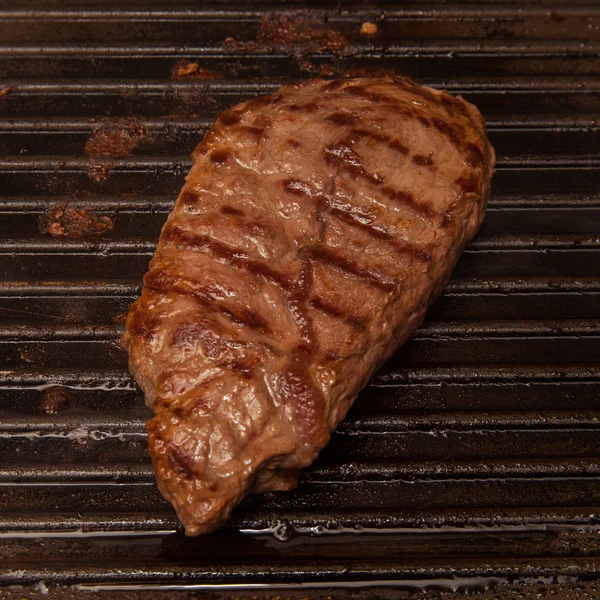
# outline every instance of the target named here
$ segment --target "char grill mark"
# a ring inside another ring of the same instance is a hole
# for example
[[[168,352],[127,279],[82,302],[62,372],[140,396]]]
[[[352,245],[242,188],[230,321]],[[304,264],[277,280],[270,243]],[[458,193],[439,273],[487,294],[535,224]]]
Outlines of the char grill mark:
[[[147,288],[160,292],[167,293],[172,292],[183,297],[191,297],[208,313],[220,313],[226,315],[237,324],[245,326],[268,333],[271,329],[266,320],[248,307],[241,305],[236,305],[223,299],[223,294],[218,288],[201,285],[176,275],[171,274],[164,270],[152,269],[144,279],[144,283]]]
[[[298,328],[302,342],[301,349],[310,354],[315,353],[318,349],[318,342],[317,337],[314,331],[312,317],[307,307],[307,298],[313,286],[313,266],[309,256],[304,254],[300,257],[301,269],[299,277],[289,298],[288,304],[288,308]]]
[[[222,243],[206,235],[199,235],[183,231],[179,227],[168,226],[162,234],[162,239],[165,245],[171,245],[178,248],[201,251],[208,251],[212,256],[233,266],[263,277],[285,289],[290,289],[291,283],[288,275],[271,268],[263,260],[253,259],[245,252]]]
[[[319,261],[332,266],[346,273],[370,283],[374,286],[387,292],[393,291],[396,288],[397,284],[385,274],[378,270],[364,266],[343,255],[335,249],[322,246],[315,246],[309,250],[313,258]]]
[[[361,179],[377,187],[381,186],[385,182],[383,176],[367,171],[363,165],[360,156],[352,149],[353,140],[350,135],[337,144],[325,148],[324,153],[325,162],[349,173],[352,177]],[[435,213],[430,206],[417,202],[413,195],[409,192],[397,190],[392,186],[387,184],[379,190],[396,203],[400,203],[406,205],[423,217],[429,219],[435,216]],[[391,144],[396,144],[396,140],[385,140]],[[376,140],[378,136],[374,136]]]
[[[351,143],[348,139],[333,145],[326,147],[324,151],[324,158],[326,163],[334,165],[346,171],[354,177],[363,179],[375,185],[381,185],[384,179],[379,175],[375,173],[371,173],[364,168],[358,155],[351,147]]]
[[[367,324],[367,319],[344,311],[341,307],[319,296],[314,296],[310,301],[310,306],[327,314],[330,316],[338,318],[348,325],[358,330],[363,330]]]

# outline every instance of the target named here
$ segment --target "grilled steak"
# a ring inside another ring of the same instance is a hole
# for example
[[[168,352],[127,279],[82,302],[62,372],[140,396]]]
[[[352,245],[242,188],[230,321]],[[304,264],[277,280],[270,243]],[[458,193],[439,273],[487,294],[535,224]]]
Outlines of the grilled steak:
[[[173,504],[189,535],[209,532],[222,524],[247,493],[290,489],[296,485],[298,469],[311,464],[374,371],[416,330],[432,300],[441,292],[465,244],[474,236],[483,217],[495,155],[486,138],[484,121],[478,111],[465,101],[400,78],[373,79],[315,80],[283,88],[271,96],[258,98],[226,110],[194,152],[194,165],[163,230],[157,252],[144,279],[142,297],[131,306],[123,342],[130,352],[130,366],[156,415],[148,424],[149,446],[161,493]]]

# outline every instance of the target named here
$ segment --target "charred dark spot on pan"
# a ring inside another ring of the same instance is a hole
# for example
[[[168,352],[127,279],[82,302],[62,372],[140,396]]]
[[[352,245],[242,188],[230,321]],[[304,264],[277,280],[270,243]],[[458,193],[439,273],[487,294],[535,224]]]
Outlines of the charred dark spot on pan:
[[[134,117],[129,117],[122,119],[108,120],[94,129],[87,142],[85,148],[87,156],[127,156],[146,136],[146,131],[143,125]]]
[[[56,385],[48,388],[44,391],[38,407],[41,412],[48,415],[56,414],[71,407],[73,403],[73,398],[68,388],[60,385]]]
[[[386,275],[380,271],[359,264],[334,249],[321,246],[316,246],[311,249],[311,253],[314,258],[322,262],[337,268],[344,272],[364,280],[381,289],[387,291],[393,291],[396,287],[396,283]]]
[[[342,168],[354,177],[361,178],[366,180],[376,185],[383,183],[383,177],[376,173],[372,173],[366,170],[362,164],[359,156],[347,143],[342,142],[324,149],[324,158],[326,163],[336,165]]]
[[[484,164],[484,156],[482,151],[480,147],[473,143],[467,143],[466,147],[468,155],[467,164],[472,167],[478,167]]]
[[[301,180],[288,178],[282,181],[283,190],[292,195],[299,196],[311,196],[311,188],[309,184]]]
[[[345,126],[354,124],[357,120],[357,117],[347,112],[335,112],[330,114],[325,117],[326,120],[337,125]]]
[[[426,156],[418,154],[417,154],[412,157],[412,162],[417,165],[420,166],[426,166],[430,167],[433,165],[433,161],[432,154]]]
[[[479,178],[476,176],[463,177],[461,176],[454,181],[460,188],[462,193],[477,193],[480,191],[480,187]]]
[[[185,478],[190,478],[194,476],[193,465],[193,459],[185,450],[170,443],[168,451],[168,459],[169,465],[176,473]]]
[[[224,164],[235,157],[234,153],[228,149],[220,149],[212,152],[210,156],[210,160],[214,163],[220,165]]]
[[[100,236],[114,228],[114,223],[110,216],[106,215],[99,215],[95,213],[88,208],[71,206],[68,202],[52,204],[39,218],[38,223],[39,230],[43,233],[56,237],[75,238]]]

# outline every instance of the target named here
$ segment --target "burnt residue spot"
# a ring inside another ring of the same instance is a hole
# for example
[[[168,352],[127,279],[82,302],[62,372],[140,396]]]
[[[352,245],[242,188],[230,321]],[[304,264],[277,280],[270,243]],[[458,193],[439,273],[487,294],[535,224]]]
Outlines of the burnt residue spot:
[[[42,233],[57,237],[78,238],[89,236],[101,236],[109,230],[113,229],[114,225],[112,218],[107,215],[99,215],[91,211],[90,209],[71,206],[67,203],[51,205],[39,218],[38,223],[39,228]]]
[[[207,80],[221,79],[225,76],[220,72],[209,69],[201,69],[196,62],[191,62],[185,59],[177,62],[173,67],[171,75],[173,79],[184,79],[189,78]]]
[[[223,205],[220,209],[220,213],[227,215],[239,217],[243,217],[245,215],[244,211],[233,207],[228,205]]]
[[[129,117],[124,119],[112,120],[106,121],[93,130],[86,144],[85,151],[88,156],[126,156],[130,155],[132,151],[146,136],[146,131],[142,124],[134,117]]]
[[[413,163],[419,166],[433,166],[433,152],[426,156],[418,154],[414,155],[412,158]]]
[[[90,178],[95,181],[99,183],[108,179],[110,172],[109,165],[101,163],[92,163],[88,169],[87,173]]]
[[[301,48],[307,52],[315,52],[321,50],[340,51],[348,46],[348,40],[342,32],[327,26],[322,16],[297,13],[292,15],[274,14],[267,15],[262,19],[257,40],[262,45],[272,48],[291,51]]]
[[[274,13],[265,15],[262,19],[256,40],[239,41],[229,37],[223,43],[223,48],[230,52],[253,52],[259,50],[264,50],[272,52],[284,52],[296,58],[300,67],[311,72],[319,69],[305,58],[309,55],[324,51],[335,54],[342,54],[349,44],[347,37],[340,31],[329,26],[325,21],[324,15],[319,13],[307,14],[303,12],[292,13],[284,14]]]
[[[47,388],[44,392],[38,406],[39,411],[48,415],[56,414],[69,408],[72,406],[73,402],[72,396],[68,388],[58,385]]]
[[[43,349],[41,345],[35,344],[36,345],[27,346],[21,349],[19,353],[22,360],[27,363],[31,365],[36,367],[40,367],[44,365],[45,354]]]

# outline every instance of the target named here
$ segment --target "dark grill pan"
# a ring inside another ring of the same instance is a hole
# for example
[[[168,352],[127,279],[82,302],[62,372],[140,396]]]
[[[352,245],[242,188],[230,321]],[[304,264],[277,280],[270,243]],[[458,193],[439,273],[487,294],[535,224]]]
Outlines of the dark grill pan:
[[[597,3],[520,1],[374,4],[321,3],[312,7],[278,0],[262,3],[38,0],[22,3],[0,0],[0,333],[0,585],[0,597],[112,598],[365,598],[448,597],[459,591],[483,598],[599,598],[600,508],[600,143],[600,8]],[[221,109],[303,77],[393,72],[462,94],[484,112],[499,162],[485,225],[462,259],[449,286],[418,333],[375,377],[317,462],[305,472],[296,492],[248,498],[225,528],[210,537],[185,539],[169,505],[158,495],[146,451],[144,402],[128,373],[118,338],[128,306],[137,294],[161,226],[190,166],[189,154]],[[342,49],[321,43],[290,44],[274,30],[307,18],[311,28],[348,40]],[[105,135],[123,145],[117,156],[94,156]],[[366,20],[379,26],[374,38],[359,34]]]

